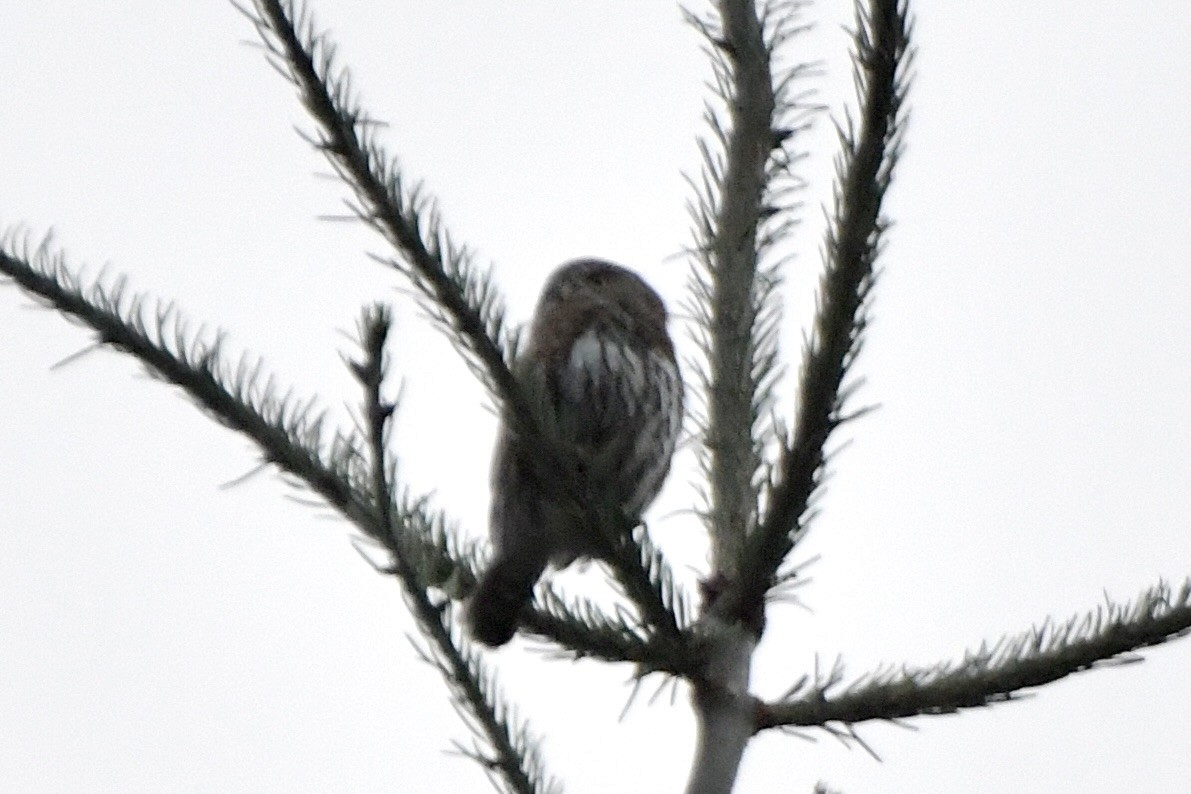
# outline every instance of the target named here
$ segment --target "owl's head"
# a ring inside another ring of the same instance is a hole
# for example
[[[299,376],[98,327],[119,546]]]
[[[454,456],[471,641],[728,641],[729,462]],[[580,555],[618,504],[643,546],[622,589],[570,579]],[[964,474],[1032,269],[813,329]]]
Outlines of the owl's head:
[[[642,330],[664,331],[667,315],[663,300],[640,276],[631,270],[606,260],[583,258],[565,263],[555,270],[544,287],[539,303],[539,311],[562,308],[582,311],[595,307],[620,315]]]

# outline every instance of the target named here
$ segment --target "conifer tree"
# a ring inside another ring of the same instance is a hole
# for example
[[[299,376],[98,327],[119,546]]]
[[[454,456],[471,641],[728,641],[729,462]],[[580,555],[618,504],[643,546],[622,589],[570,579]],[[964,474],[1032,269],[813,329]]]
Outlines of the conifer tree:
[[[704,168],[690,178],[692,230],[688,295],[665,297],[690,315],[699,354],[685,371],[693,417],[688,426],[704,482],[696,514],[713,550],[696,592],[684,585],[645,526],[619,532],[617,554],[599,570],[617,590],[614,601],[577,595],[543,580],[520,620],[519,632],[564,658],[591,659],[631,669],[635,681],[679,681],[687,686],[698,735],[686,791],[698,794],[732,791],[747,743],[762,732],[821,730],[863,747],[857,728],[870,721],[898,721],[983,707],[1186,634],[1191,625],[1191,585],[1154,585],[1128,604],[1112,604],[1066,622],[1047,623],[931,667],[892,667],[847,674],[841,664],[791,676],[786,694],[763,698],[750,687],[750,668],[767,626],[767,611],[801,576],[795,553],[812,522],[841,428],[868,411],[855,373],[879,284],[880,258],[891,223],[883,206],[902,154],[912,73],[914,30],[908,0],[858,0],[852,39],[856,110],[837,120],[839,152],[813,321],[798,352],[779,352],[784,258],[798,219],[799,139],[816,114],[803,89],[814,70],[796,57],[807,4],[796,0],[719,0],[706,10],[686,12],[686,20],[700,35],[715,72],[700,149]],[[460,533],[451,514],[401,481],[400,449],[390,439],[397,406],[389,357],[401,358],[390,311],[382,301],[363,308],[359,322],[359,350],[347,363],[361,393],[356,427],[332,427],[304,400],[280,388],[254,364],[228,350],[221,337],[192,330],[175,307],[131,292],[123,280],[86,280],[54,246],[13,227],[0,242],[0,274],[31,298],[90,329],[96,344],[135,358],[154,376],[183,390],[208,416],[254,443],[264,463],[300,485],[352,524],[380,575],[394,578],[422,636],[416,651],[438,671],[475,741],[463,750],[483,766],[497,790],[528,793],[561,789],[534,737],[533,723],[518,716],[516,692],[499,688],[500,657],[472,642],[462,617],[487,551]],[[293,86],[312,124],[306,135],[350,192],[351,217],[376,232],[388,248],[377,262],[416,294],[429,322],[449,339],[490,397],[549,460],[561,447],[514,375],[521,331],[507,316],[500,286],[448,229],[427,186],[410,178],[385,147],[383,131],[358,97],[311,7],[292,0],[247,0],[241,10],[259,38],[269,62]],[[612,522],[607,505],[581,504],[593,526]],[[778,391],[796,388],[793,414],[778,414]],[[793,385],[780,375],[790,359],[798,373]],[[572,482],[554,484],[580,502]]]

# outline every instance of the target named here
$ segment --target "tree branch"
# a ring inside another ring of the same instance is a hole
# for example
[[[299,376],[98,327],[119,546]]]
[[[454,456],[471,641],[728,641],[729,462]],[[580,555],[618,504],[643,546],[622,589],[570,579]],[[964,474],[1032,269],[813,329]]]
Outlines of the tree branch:
[[[400,253],[401,260],[380,259],[407,275],[424,297],[422,305],[463,353],[466,360],[500,402],[513,404],[521,416],[528,412],[509,366],[515,357],[516,335],[508,331],[502,300],[491,277],[476,270],[468,247],[456,245],[444,227],[433,200],[419,183],[409,186],[396,160],[387,154],[374,135],[375,123],[366,115],[352,91],[348,74],[335,65],[335,47],[325,33],[318,31],[311,14],[301,3],[290,0],[254,0],[253,9],[240,9],[253,22],[278,71],[294,84],[306,109],[319,127],[319,139],[312,141],[355,195],[354,211],[360,219],[383,236]]]
[[[1112,662],[1123,663],[1139,661],[1140,657],[1123,655],[1147,646],[1158,645],[1191,632],[1191,580],[1186,580],[1175,593],[1164,583],[1141,594],[1133,604],[1111,604],[1057,626],[1048,621],[1019,635],[966,653],[961,663],[947,662],[930,668],[875,671],[861,678],[841,695],[828,698],[828,691],[838,686],[843,674],[838,666],[824,681],[805,682],[784,698],[772,704],[759,704],[757,731],[772,728],[822,726],[832,722],[851,724],[875,719],[890,720],[921,715],[947,714],[1014,699],[1021,690],[1046,684],[1072,674]]]
[[[488,774],[499,776],[506,790],[520,794],[539,794],[555,787],[543,771],[537,741],[530,736],[524,722],[515,720],[498,692],[494,674],[487,669],[464,637],[447,602],[432,603],[427,584],[412,561],[419,557],[405,540],[411,533],[396,531],[400,515],[394,488],[395,463],[389,461],[387,438],[396,405],[385,400],[382,391],[386,372],[385,346],[392,322],[386,307],[375,306],[367,308],[360,325],[364,360],[351,363],[351,369],[365,391],[364,411],[371,464],[371,491],[382,526],[389,528],[389,542],[397,551],[392,556],[392,564],[406,602],[430,648],[421,650],[423,658],[437,668],[452,692],[456,706],[471,718],[464,721],[490,750],[488,754],[477,749],[466,754],[481,762]]]
[[[884,224],[879,211],[898,155],[908,24],[896,0],[873,0],[870,12],[859,12],[854,57],[861,110],[859,136],[840,130],[844,152],[837,165],[839,183],[815,328],[804,355],[798,415],[792,441],[785,446],[763,520],[754,528],[758,500],[754,482],[761,458],[753,433],[759,396],[757,359],[764,365],[766,344],[757,325],[757,261],[770,155],[789,136],[773,124],[776,103],[769,48],[753,1],[721,0],[719,29],[704,24],[708,37],[723,55],[716,78],[730,102],[732,127],[727,133],[717,124],[712,125],[726,152],[724,163],[704,152],[709,172],[719,179],[719,213],[712,218],[706,202],[699,217],[703,228],[713,230],[710,279],[695,284],[697,296],[710,303],[707,449],[711,493],[710,516],[714,562],[709,606],[698,626],[704,657],[710,661],[705,677],[695,680],[694,704],[700,721],[700,742],[687,792],[729,792],[756,716],[748,693],[750,657],[763,630],[766,593],[777,583],[777,571],[794,543],[810,498],[817,488],[828,436],[841,420],[842,381],[857,353],[866,318],[863,311]]]
[[[837,161],[837,182],[833,220],[825,242],[826,263],[819,290],[817,315],[804,354],[797,413],[792,440],[784,447],[778,467],[778,479],[769,492],[767,511],[757,531],[750,534],[744,554],[747,562],[741,576],[714,608],[723,615],[750,615],[762,609],[767,591],[777,583],[777,571],[805,527],[805,517],[821,481],[829,436],[845,419],[842,409],[850,390],[841,387],[860,350],[867,321],[866,304],[876,276],[875,263],[888,222],[881,215],[882,202],[890,184],[901,147],[911,30],[906,3],[895,0],[871,0],[868,10],[859,9],[854,39],[857,89],[860,95],[859,130],[853,131],[850,117],[839,133],[843,151]]]
[[[706,360],[697,370],[704,386],[702,461],[708,477],[708,509],[705,520],[711,537],[716,570],[731,578],[736,574],[746,532],[753,526],[757,507],[754,477],[761,464],[760,451],[754,440],[755,409],[761,402],[759,375],[753,365],[758,348],[773,348],[772,324],[759,321],[773,293],[758,277],[758,232],[763,222],[765,197],[770,180],[767,165],[780,143],[772,131],[776,105],[770,68],[770,56],[753,3],[728,0],[719,4],[719,19],[702,19],[687,11],[686,18],[705,37],[715,73],[717,91],[727,109],[730,125],[726,130],[718,112],[709,106],[704,115],[719,149],[715,154],[706,142],[699,142],[704,161],[703,186],[693,184],[697,203],[690,208],[695,221],[696,265],[692,270],[690,307],[699,322],[699,342]]]
[[[757,513],[756,473],[761,467],[760,443],[754,433],[760,407],[764,404],[776,351],[773,293],[776,276],[758,273],[766,200],[772,176],[769,165],[776,151],[782,154],[785,137],[774,133],[777,101],[770,63],[771,53],[753,0],[720,0],[718,22],[687,16],[710,43],[718,90],[728,109],[731,128],[726,132],[713,110],[706,117],[722,148],[722,160],[703,145],[705,187],[696,216],[698,253],[704,272],[693,271],[694,306],[702,328],[707,365],[703,373],[706,408],[702,457],[709,481],[709,509],[705,520],[712,540],[713,581],[734,581],[742,575],[742,550]],[[696,627],[702,668],[693,681],[692,699],[699,726],[697,744],[687,788],[688,794],[727,794],[732,788],[754,723],[748,691],[751,659],[759,632],[738,615],[706,614]]]

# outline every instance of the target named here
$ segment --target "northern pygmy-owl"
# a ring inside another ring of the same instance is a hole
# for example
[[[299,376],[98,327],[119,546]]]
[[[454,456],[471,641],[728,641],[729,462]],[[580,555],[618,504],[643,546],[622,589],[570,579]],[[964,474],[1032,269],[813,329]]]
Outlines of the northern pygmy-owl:
[[[667,474],[681,426],[683,389],[662,299],[634,272],[606,261],[582,258],[562,265],[548,280],[536,306],[525,347],[514,366],[516,377],[565,453],[585,498],[618,509],[634,523],[658,493]],[[500,646],[513,637],[521,610],[532,599],[532,588],[549,563],[562,568],[577,558],[600,556],[598,533],[547,478],[558,475],[513,430],[507,417],[500,428],[493,459],[490,534],[495,554],[468,607],[472,635],[485,645]]]

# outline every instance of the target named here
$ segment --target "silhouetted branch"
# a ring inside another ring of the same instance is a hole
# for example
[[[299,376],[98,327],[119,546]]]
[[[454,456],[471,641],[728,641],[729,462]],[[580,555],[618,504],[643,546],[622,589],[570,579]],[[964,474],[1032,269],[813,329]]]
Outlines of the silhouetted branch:
[[[859,352],[867,322],[867,303],[876,275],[875,264],[888,223],[880,211],[900,153],[908,78],[911,27],[905,4],[896,0],[872,0],[867,9],[859,9],[854,41],[855,78],[860,99],[859,128],[854,130],[850,115],[838,132],[843,150],[837,161],[835,205],[825,244],[826,263],[819,290],[815,322],[804,351],[797,414],[792,437],[784,447],[760,526],[749,536],[741,576],[714,607],[719,614],[746,616],[762,611],[766,594],[778,581],[777,572],[805,526],[805,520],[822,477],[828,439],[845,418],[842,408],[849,394],[843,383]]]
[[[396,405],[383,398],[386,365],[385,346],[392,322],[388,311],[384,306],[367,307],[360,325],[363,359],[351,362],[351,369],[365,392],[363,406],[371,469],[371,487],[375,508],[383,526],[390,528],[390,544],[396,551],[392,556],[392,568],[402,586],[403,596],[429,645],[420,649],[422,658],[438,670],[452,693],[455,706],[477,738],[477,746],[463,752],[477,760],[502,788],[516,794],[540,794],[556,788],[543,771],[538,742],[530,735],[523,720],[516,719],[496,685],[495,677],[470,645],[456,621],[448,600],[432,602],[429,587],[412,561],[419,557],[405,540],[409,533],[396,531],[401,514],[395,493],[396,463],[390,461],[387,439]]]
[[[776,727],[821,726],[834,722],[852,724],[870,720],[890,720],[920,715],[945,714],[1011,700],[1023,689],[1036,687],[1102,664],[1135,662],[1141,659],[1128,653],[1191,633],[1191,579],[1174,592],[1165,583],[1146,591],[1131,604],[1109,605],[1057,625],[1048,621],[1024,633],[966,653],[962,662],[946,662],[931,668],[879,670],[864,676],[836,696],[829,693],[842,682],[842,668],[837,666],[824,680],[802,681],[789,695],[774,703],[758,705],[757,731]]]

